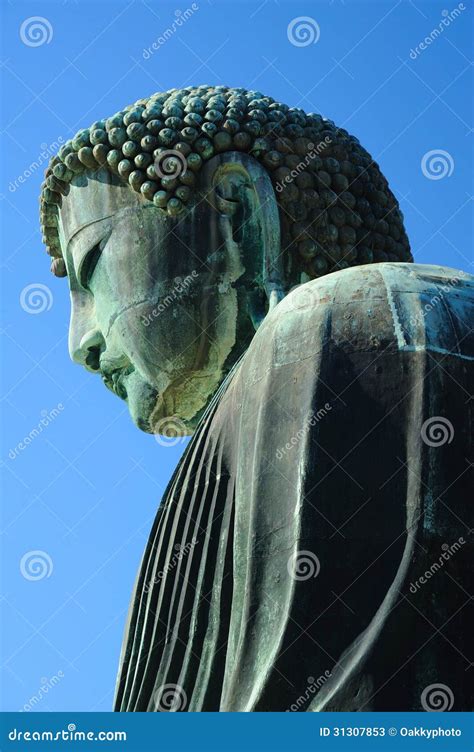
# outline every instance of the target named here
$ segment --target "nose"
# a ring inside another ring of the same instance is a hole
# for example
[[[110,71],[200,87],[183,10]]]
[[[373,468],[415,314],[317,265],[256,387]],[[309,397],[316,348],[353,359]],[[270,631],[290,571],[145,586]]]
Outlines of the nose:
[[[71,291],[71,314],[69,330],[69,351],[71,359],[92,372],[97,372],[99,368],[99,361],[101,353],[105,350],[105,341],[96,318],[94,298],[90,295],[77,291]]]
[[[88,370],[94,372],[98,372],[100,365],[100,356],[105,347],[105,341],[100,330],[95,328],[86,332],[80,341],[78,346],[72,353],[73,360],[83,366]]]

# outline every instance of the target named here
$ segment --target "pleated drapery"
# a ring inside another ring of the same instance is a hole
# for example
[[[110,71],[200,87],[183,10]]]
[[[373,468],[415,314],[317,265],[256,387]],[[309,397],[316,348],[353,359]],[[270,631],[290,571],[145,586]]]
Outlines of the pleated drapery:
[[[300,287],[283,300],[263,322],[250,347],[214,397],[167,488],[150,535],[133,594],[119,669],[115,709],[121,711],[420,710],[425,687],[437,682],[449,687],[454,697],[454,711],[471,709],[467,668],[472,656],[469,592],[472,515],[472,454],[469,388],[472,384],[472,277],[448,269],[410,264],[377,264],[335,273]]]

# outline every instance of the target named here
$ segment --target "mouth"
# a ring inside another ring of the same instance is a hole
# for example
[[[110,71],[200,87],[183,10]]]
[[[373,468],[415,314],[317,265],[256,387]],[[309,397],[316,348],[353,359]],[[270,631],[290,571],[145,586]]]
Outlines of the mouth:
[[[101,368],[101,372],[102,380],[106,387],[121,399],[127,401],[127,391],[123,380],[134,370],[132,366],[118,368],[112,369]]]

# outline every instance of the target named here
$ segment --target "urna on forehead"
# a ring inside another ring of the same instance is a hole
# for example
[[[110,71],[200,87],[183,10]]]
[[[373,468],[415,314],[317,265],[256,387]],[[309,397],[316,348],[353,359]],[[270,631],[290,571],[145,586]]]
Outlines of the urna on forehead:
[[[47,252],[53,257],[52,271],[59,276],[65,275],[58,225],[58,210],[76,177],[103,168],[132,191],[169,216],[183,218],[196,201],[199,191],[203,165],[216,155],[228,152],[241,152],[252,156],[270,176],[280,216],[282,250],[286,268],[303,272],[311,279],[348,266],[385,261],[411,261],[412,257],[399,206],[377,164],[354,136],[317,113],[307,113],[296,107],[290,107],[256,91],[223,87],[198,86],[158,93],[125,108],[111,117],[97,121],[63,145],[48,167],[42,188],[40,215]]]

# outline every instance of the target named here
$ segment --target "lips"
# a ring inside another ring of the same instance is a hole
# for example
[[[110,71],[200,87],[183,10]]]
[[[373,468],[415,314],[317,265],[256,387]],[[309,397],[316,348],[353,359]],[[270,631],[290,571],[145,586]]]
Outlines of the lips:
[[[105,386],[123,400],[127,400],[127,391],[123,381],[133,370],[133,366],[128,366],[109,370],[104,367],[101,367],[102,375],[102,379]]]

